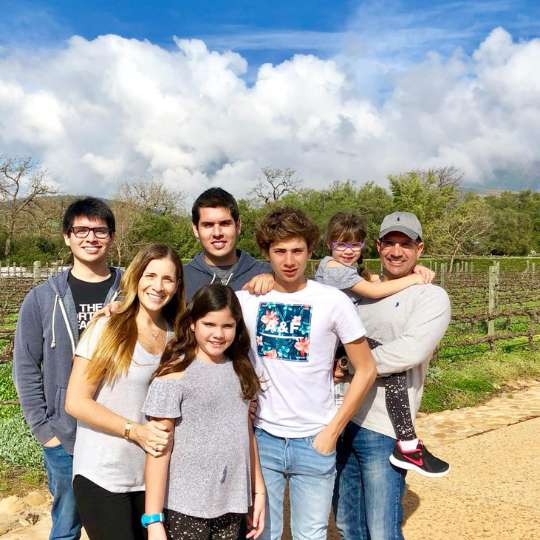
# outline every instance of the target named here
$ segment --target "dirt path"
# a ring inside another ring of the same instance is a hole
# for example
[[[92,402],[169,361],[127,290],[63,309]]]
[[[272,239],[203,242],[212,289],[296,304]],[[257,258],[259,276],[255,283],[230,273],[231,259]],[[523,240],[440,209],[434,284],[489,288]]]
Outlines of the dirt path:
[[[404,503],[407,519],[403,530],[407,540],[472,540],[481,539],[530,540],[540,538],[540,453],[537,448],[540,434],[540,381],[519,385],[507,392],[476,408],[468,408],[422,416],[418,421],[418,432],[429,444],[434,453],[438,453],[452,464],[452,471],[447,478],[429,480],[416,474],[408,474],[408,489]],[[42,492],[28,495],[26,499],[12,498],[0,500],[0,537],[4,540],[47,540],[50,523],[48,512],[49,501]],[[331,531],[329,538],[337,538],[335,531]]]
[[[538,449],[538,439],[540,435],[540,382],[527,389],[504,394],[477,408],[467,408],[425,416],[418,421],[418,432],[430,445],[434,452],[438,452],[453,465],[448,478],[430,480],[415,474],[408,475],[408,491],[404,502],[407,519],[403,530],[407,540],[490,539],[523,540],[540,538],[540,453]]]

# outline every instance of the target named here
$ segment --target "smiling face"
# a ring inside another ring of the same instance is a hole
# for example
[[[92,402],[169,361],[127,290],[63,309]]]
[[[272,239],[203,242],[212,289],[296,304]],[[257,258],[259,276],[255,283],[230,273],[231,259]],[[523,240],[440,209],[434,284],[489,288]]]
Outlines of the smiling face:
[[[155,313],[160,311],[172,298],[177,290],[178,284],[175,265],[170,258],[152,259],[146,267],[138,283],[137,294],[141,308],[145,309],[149,313]]]
[[[348,266],[354,265],[359,259],[362,252],[363,242],[357,241],[344,242],[342,241],[334,241],[328,246],[331,250],[332,258],[341,263]]]
[[[75,265],[81,264],[88,266],[95,266],[106,262],[108,251],[114,239],[114,233],[110,233],[106,238],[96,238],[95,233],[91,230],[85,238],[77,238],[72,230],[75,227],[85,227],[94,228],[98,227],[108,229],[106,221],[100,218],[82,216],[78,216],[74,218],[72,226],[68,234],[64,234],[65,243],[70,249],[73,254]]]
[[[305,271],[308,260],[311,254],[307,246],[305,239],[300,237],[296,237],[287,240],[279,241],[272,243],[269,249],[268,255],[274,275],[275,281],[274,289],[284,292],[294,292],[303,288],[306,283]]]
[[[197,348],[196,355],[203,360],[214,362],[219,362],[223,361],[225,352],[231,345],[235,339],[236,331],[236,322],[229,308],[227,307],[218,311],[210,311],[191,325],[191,329],[194,333],[197,344]]]
[[[199,221],[197,225],[192,225],[194,234],[200,241],[204,251],[206,262],[212,265],[228,265],[236,263],[236,242],[241,230],[240,221],[235,222],[229,209],[224,207],[204,207],[199,209]]]
[[[390,232],[381,239],[377,241],[377,247],[383,266],[384,274],[387,279],[394,279],[406,276],[410,274],[417,262],[417,260],[423,251],[424,245],[422,242],[417,242],[405,234],[400,232]]]

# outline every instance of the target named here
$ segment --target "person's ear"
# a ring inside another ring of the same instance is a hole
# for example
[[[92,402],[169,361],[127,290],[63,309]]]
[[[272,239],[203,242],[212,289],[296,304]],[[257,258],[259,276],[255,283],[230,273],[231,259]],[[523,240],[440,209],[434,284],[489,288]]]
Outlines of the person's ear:
[[[417,242],[416,247],[417,245],[416,251],[417,249],[417,256],[420,257],[424,250],[424,244],[421,240],[420,242]]]
[[[66,246],[70,247],[69,234],[63,234],[64,239],[65,243]]]
[[[198,228],[196,224],[192,223],[192,230],[195,237],[199,240],[200,240],[199,235]]]
[[[381,242],[378,238],[376,241],[376,248],[379,255],[381,254]]]
[[[241,222],[241,218],[239,217],[236,223],[236,228],[237,230],[236,233],[238,237],[241,233],[242,224]]]

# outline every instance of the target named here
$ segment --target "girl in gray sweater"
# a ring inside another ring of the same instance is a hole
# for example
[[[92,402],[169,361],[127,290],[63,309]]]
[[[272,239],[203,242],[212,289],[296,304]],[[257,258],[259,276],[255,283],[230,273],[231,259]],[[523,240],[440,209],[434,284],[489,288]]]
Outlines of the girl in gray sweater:
[[[149,417],[164,423],[174,430],[174,445],[161,457],[147,456],[145,473],[146,485],[146,502],[142,523],[148,527],[148,540],[212,539],[236,540],[243,517],[248,511],[249,538],[257,538],[262,532],[264,525],[265,491],[254,434],[248,416],[249,401],[255,397],[261,386],[248,356],[250,343],[237,297],[229,287],[214,284],[203,287],[196,293],[176,329],[176,336],[167,346],[149,389],[143,411]]]

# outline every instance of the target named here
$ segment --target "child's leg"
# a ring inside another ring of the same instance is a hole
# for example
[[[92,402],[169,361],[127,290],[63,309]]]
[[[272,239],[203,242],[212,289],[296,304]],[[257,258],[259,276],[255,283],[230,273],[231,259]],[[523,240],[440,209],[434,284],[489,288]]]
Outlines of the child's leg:
[[[396,433],[397,439],[401,441],[417,441],[417,438],[411,415],[409,398],[407,388],[407,378],[406,371],[389,375],[381,378],[385,384],[385,401],[388,414]],[[367,340],[371,351],[382,344],[378,341],[368,337]]]
[[[402,372],[392,374],[384,378],[385,386],[385,394],[386,406],[388,414],[396,432],[397,438],[401,441],[411,441],[417,438],[411,415],[409,398],[407,388],[407,376],[406,372]]]
[[[388,414],[396,433],[398,439],[393,452],[389,459],[393,466],[408,470],[414,470],[426,476],[437,477],[446,475],[450,468],[446,462],[432,455],[417,437],[412,419],[407,387],[407,379],[406,372],[400,372],[384,377],[386,406]],[[367,338],[370,349],[374,349],[382,344],[376,340]]]
[[[385,377],[385,390],[387,411],[395,430],[398,440],[392,454],[389,458],[391,463],[395,466],[403,469],[414,470],[426,476],[437,477],[446,475],[449,470],[449,465],[430,453],[418,439],[413,425],[407,389],[406,371]]]

